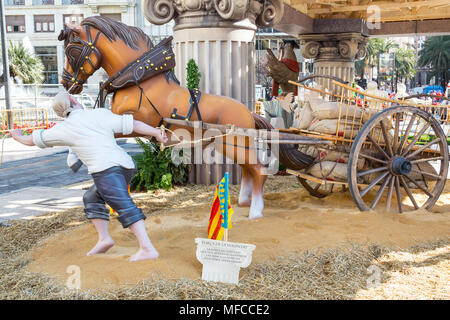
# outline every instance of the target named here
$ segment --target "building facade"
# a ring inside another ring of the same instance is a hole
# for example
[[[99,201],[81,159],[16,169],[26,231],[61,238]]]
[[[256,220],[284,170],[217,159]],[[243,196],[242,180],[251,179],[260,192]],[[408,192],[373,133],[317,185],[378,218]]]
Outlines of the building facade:
[[[41,58],[45,68],[45,84],[57,84],[61,81],[60,77],[63,71],[65,60],[63,43],[57,40],[60,31],[67,22],[79,24],[84,18],[95,15],[103,15],[130,25],[137,25],[136,0],[18,0],[0,0],[5,2],[5,13],[7,41],[20,41],[28,49]],[[94,84],[104,79],[105,73],[98,72],[87,82]]]

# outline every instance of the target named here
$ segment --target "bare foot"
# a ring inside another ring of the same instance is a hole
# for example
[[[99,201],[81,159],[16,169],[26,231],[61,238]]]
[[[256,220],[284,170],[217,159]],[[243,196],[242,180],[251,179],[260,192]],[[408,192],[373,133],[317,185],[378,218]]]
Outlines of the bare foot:
[[[157,259],[159,256],[159,254],[157,250],[153,247],[153,248],[144,249],[140,248],[137,253],[132,256],[131,256],[129,261],[132,262],[146,260]]]
[[[97,242],[97,243],[92,250],[87,253],[87,256],[96,255],[94,254],[104,253],[110,249],[114,244],[114,242],[112,238],[107,238],[105,239]]]

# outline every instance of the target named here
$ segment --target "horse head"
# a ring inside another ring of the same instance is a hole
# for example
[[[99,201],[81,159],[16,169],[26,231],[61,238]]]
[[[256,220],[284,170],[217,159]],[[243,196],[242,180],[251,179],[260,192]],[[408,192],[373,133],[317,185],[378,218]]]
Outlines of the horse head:
[[[96,46],[100,33],[99,31],[93,41],[90,27],[86,27],[70,24],[66,24],[60,34],[57,40],[64,41],[66,61],[61,83],[68,92],[72,94],[77,94],[81,93],[83,89],[83,85],[91,75],[101,67],[102,55]]]
[[[79,94],[83,89],[83,85],[92,74],[101,67],[106,61],[108,66],[114,65],[118,68],[110,68],[107,72],[113,74],[128,64],[134,58],[154,47],[149,37],[139,28],[128,26],[122,23],[103,16],[94,16],[86,18],[82,21],[81,25],[66,24],[58,37],[59,40],[64,42],[66,61],[61,83],[70,94]],[[120,60],[111,53],[114,51],[120,52]]]

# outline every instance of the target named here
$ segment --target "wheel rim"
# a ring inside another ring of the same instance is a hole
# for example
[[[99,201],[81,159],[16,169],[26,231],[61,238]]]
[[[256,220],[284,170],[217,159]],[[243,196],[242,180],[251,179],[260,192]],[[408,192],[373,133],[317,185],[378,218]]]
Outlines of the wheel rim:
[[[351,149],[348,169],[349,183],[349,190],[359,209],[363,211],[380,209],[383,198],[385,205],[384,209],[389,211],[396,206],[398,212],[402,212],[422,208],[430,209],[437,201],[445,186],[448,170],[448,163],[449,157],[447,139],[439,123],[432,115],[414,107],[402,106],[387,109],[379,113],[372,118],[363,126],[355,139]],[[359,159],[364,159],[370,163],[370,169],[358,170],[357,165]],[[396,204],[393,203],[394,196]]]

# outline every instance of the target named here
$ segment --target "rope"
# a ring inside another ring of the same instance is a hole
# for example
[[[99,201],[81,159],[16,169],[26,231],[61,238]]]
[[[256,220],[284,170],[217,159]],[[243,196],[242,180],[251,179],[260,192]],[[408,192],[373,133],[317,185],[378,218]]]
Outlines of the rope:
[[[186,144],[191,146],[196,144],[201,143],[204,141],[210,141],[210,140],[228,136],[235,132],[235,127],[233,124],[230,130],[227,130],[227,132],[223,134],[206,138],[203,138],[192,141],[183,141],[171,130],[162,125],[162,126],[156,128],[158,129],[167,131],[174,135],[177,140],[181,142],[174,144],[166,146],[162,145],[163,148],[160,150],[164,150],[164,148],[173,148],[177,146]]]

